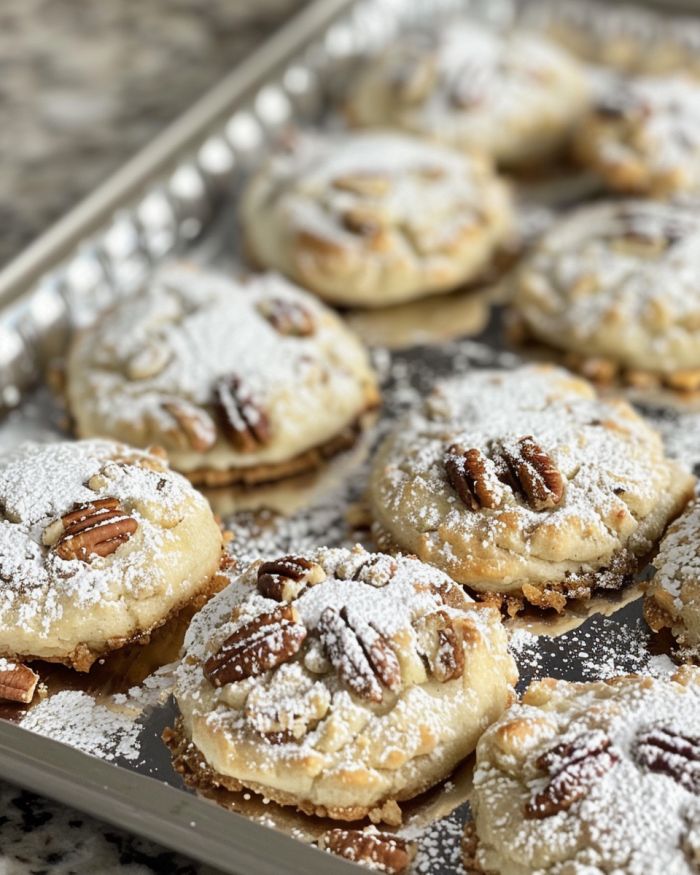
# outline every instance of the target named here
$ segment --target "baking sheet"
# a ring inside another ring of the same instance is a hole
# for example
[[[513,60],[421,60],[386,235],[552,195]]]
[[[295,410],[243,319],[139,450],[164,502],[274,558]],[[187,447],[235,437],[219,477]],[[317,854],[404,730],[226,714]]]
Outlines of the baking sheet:
[[[347,312],[348,320],[370,345],[384,387],[384,408],[371,420],[358,444],[316,473],[254,490],[220,489],[206,491],[213,507],[233,534],[231,549],[241,563],[265,555],[359,542],[372,546],[364,524],[363,489],[371,450],[394,419],[442,376],[482,367],[512,367],[523,358],[540,357],[539,350],[517,350],[507,346],[501,302],[507,283],[499,279],[488,286],[376,312]],[[189,617],[182,615],[155,632],[150,645],[126,648],[103,659],[87,677],[60,667],[39,665],[45,696],[28,710],[11,704],[0,708],[0,717],[117,766],[120,771],[154,779],[192,805],[193,795],[174,771],[160,734],[173,722],[172,673]],[[203,191],[190,199],[196,209],[184,231],[173,219],[170,199],[139,204],[138,241],[128,241],[129,216],[119,219],[127,232],[108,272],[89,247],[61,273],[61,295],[73,322],[86,322],[116,294],[135,289],[152,266],[179,244],[188,260],[227,269],[241,269],[234,242],[240,238],[234,207],[236,194],[261,133],[247,114],[236,114],[237,171],[217,212],[201,204]],[[641,616],[640,588],[638,582],[622,592],[599,596],[559,617],[529,611],[508,623],[523,688],[531,678],[550,675],[575,680],[591,680],[628,672],[669,673],[673,667],[665,640],[652,638]],[[468,761],[443,785],[405,807],[405,824],[399,832],[419,842],[413,872],[428,875],[452,875],[461,871],[459,844],[463,822],[467,816],[472,764]],[[328,87],[335,90],[347,75],[357,43],[377,47],[391,35],[401,14],[409,18],[411,4],[375,0],[354,4],[355,39],[336,24],[322,42],[332,61]],[[518,184],[523,237],[533,237],[569,204],[598,195],[594,184],[584,175],[563,167],[553,179]],[[662,429],[670,453],[696,468],[700,462],[700,405],[697,399],[637,392],[631,399]],[[51,441],[68,434],[68,420],[55,394],[42,384],[0,423],[0,451],[26,438]],[[312,841],[329,825],[251,795],[216,791],[213,801],[260,825],[269,826],[305,842]],[[473,4],[439,3],[443,15],[465,4],[498,21],[509,21],[515,10],[513,3]],[[232,832],[230,859],[218,862],[230,871],[246,871]],[[538,26],[553,29],[551,8],[539,3]],[[175,842],[158,824],[140,828],[156,840]],[[271,122],[266,137],[279,133],[291,121],[278,107],[278,125]],[[105,781],[104,798],[117,793],[113,781]],[[47,349],[59,353],[64,341],[57,337]],[[190,852],[206,858],[200,846],[184,844]],[[205,232],[195,244],[181,245],[201,231]],[[308,92],[309,106],[323,103]],[[427,16],[434,6],[426,3],[423,12]],[[333,865],[322,858],[325,872]],[[337,125],[327,113],[322,120]]]

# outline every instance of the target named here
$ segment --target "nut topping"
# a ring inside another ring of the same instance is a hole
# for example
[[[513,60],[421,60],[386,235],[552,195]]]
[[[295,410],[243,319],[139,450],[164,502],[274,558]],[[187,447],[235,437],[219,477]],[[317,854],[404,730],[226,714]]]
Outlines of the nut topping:
[[[291,659],[300,649],[308,631],[300,621],[297,612],[291,605],[284,604],[274,610],[260,615],[240,626],[205,663],[204,674],[214,686],[218,687],[262,674]]]
[[[399,565],[394,558],[381,554],[368,556],[364,554],[358,563],[357,556],[353,556],[346,562],[341,563],[336,572],[339,579],[356,581],[380,588],[387,585],[393,578]]]
[[[299,663],[288,663],[273,674],[269,682],[254,686],[246,698],[244,712],[248,723],[257,732],[270,740],[285,738],[288,742],[301,738],[325,717],[330,707],[331,694],[323,683],[308,677]]]
[[[619,755],[611,746],[611,739],[602,732],[591,731],[578,736],[570,742],[563,742],[541,755],[536,762],[537,767],[550,775],[550,780],[543,790],[532,795],[525,808],[525,816],[532,819],[542,819],[567,810],[577,801],[585,796],[595,781],[609,771],[619,760]]]
[[[515,449],[505,446],[501,447],[501,455],[512,476],[530,505],[535,511],[556,506],[561,502],[564,492],[564,479],[551,458],[535,441],[532,436],[526,436],[519,439]]]
[[[691,793],[700,795],[700,736],[691,736],[680,733],[666,726],[656,726],[643,732],[638,736],[636,748],[636,758],[639,764],[651,771],[666,774]]]
[[[422,620],[418,629],[421,650],[427,659],[433,676],[441,683],[461,677],[464,672],[465,661],[462,630],[459,626],[455,624],[447,611],[439,610],[425,616]]]
[[[27,704],[31,702],[40,676],[26,665],[0,659],[0,700]]]
[[[78,559],[87,562],[95,555],[104,557],[113,553],[135,533],[139,524],[121,508],[116,498],[107,498],[77,505],[73,510],[46,528],[43,537],[43,544],[53,547],[58,556],[66,560]]]
[[[453,444],[448,448],[445,460],[445,469],[448,481],[468,509],[475,511],[482,508],[499,508],[503,503],[505,486],[517,495],[521,495],[535,511],[557,506],[561,501],[564,493],[564,479],[551,458],[535,441],[532,436],[525,436],[517,440],[514,445],[499,444],[492,449],[490,458],[479,448],[464,449],[460,444]]]
[[[223,427],[227,438],[234,448],[241,452],[254,452],[270,440],[270,425],[266,413],[258,406],[244,389],[239,378],[233,376],[219,381],[215,390],[218,406],[222,415]]]
[[[322,582],[326,577],[325,572],[321,566],[301,556],[288,555],[276,560],[269,561],[262,563],[258,569],[257,582],[258,589],[262,595],[280,602],[290,602],[297,598],[304,588]]]
[[[132,380],[145,380],[155,377],[163,371],[170,360],[172,354],[164,344],[153,341],[140,349],[128,362],[126,368],[127,376]]]
[[[333,180],[333,187],[339,190],[347,192],[363,197],[381,197],[389,191],[392,182],[388,176],[377,173],[355,173],[337,177]]]
[[[296,337],[305,337],[313,335],[315,331],[315,321],[310,310],[298,302],[281,298],[268,298],[260,301],[257,306],[258,311],[272,326],[281,335]]]
[[[378,703],[382,702],[384,693],[381,685],[395,692],[401,685],[401,669],[397,657],[388,641],[369,624],[353,624],[348,617],[347,610],[327,607],[321,615],[318,625],[319,634],[329,659],[344,684],[355,694],[361,698]]]
[[[174,399],[163,402],[161,406],[172,418],[176,424],[176,428],[172,430],[172,436],[183,449],[191,449],[197,452],[205,452],[213,446],[216,441],[216,427],[210,416],[202,409],[184,400]]]
[[[415,846],[403,839],[390,833],[336,828],[328,831],[320,837],[318,844],[320,848],[352,862],[366,865],[378,871],[395,875],[400,875],[406,871],[415,854]]]
[[[448,480],[466,506],[473,511],[482,508],[497,508],[502,504],[504,488],[498,479],[493,461],[486,457],[482,451],[476,448],[465,449],[457,443],[448,448],[445,465]]]

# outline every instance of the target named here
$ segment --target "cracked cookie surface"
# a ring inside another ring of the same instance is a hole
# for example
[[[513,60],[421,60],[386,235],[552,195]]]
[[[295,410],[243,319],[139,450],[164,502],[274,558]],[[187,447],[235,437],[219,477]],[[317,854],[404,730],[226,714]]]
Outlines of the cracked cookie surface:
[[[700,670],[686,666],[669,679],[631,676],[593,683],[573,683],[548,679],[531,683],[520,704],[512,706],[487,730],[478,745],[472,802],[476,838],[465,842],[467,871],[513,875],[596,875],[613,872],[623,875],[695,874],[700,860]]]
[[[364,347],[337,316],[313,298],[277,275],[259,275],[244,281],[179,265],[162,269],[152,281],[147,294],[126,301],[76,338],[70,351],[67,372],[67,396],[79,436],[106,435],[140,446],[155,444],[165,447],[175,467],[196,482],[219,483],[273,480],[318,465],[329,453],[352,442],[362,413],[379,402],[376,381]]]
[[[692,494],[693,478],[683,467],[665,457],[660,438],[626,402],[599,399],[591,384],[561,369],[544,366],[525,366],[512,371],[476,370],[438,384],[417,409],[398,422],[377,451],[370,477],[369,498],[380,545],[390,542],[447,572],[453,579],[483,594],[499,594],[562,610],[568,598],[588,598],[593,588],[619,588],[636,568],[638,558],[647,554]]]
[[[597,204],[578,208],[543,236],[518,272],[515,284],[514,306],[530,334],[538,340],[588,362],[604,361],[611,374],[634,380],[636,376],[654,377],[679,390],[700,387],[700,295],[695,277],[700,266],[700,223],[696,211],[688,205],[634,200]]]
[[[27,444],[0,457],[0,652],[2,656],[51,660],[85,670],[104,652],[145,636],[182,606],[212,591],[222,555],[222,534],[205,499],[182,477],[169,470],[162,457],[109,441],[39,444]]]
[[[657,197],[666,197],[683,192],[698,192],[700,184],[700,84],[691,78],[680,75],[669,75],[625,80],[608,86],[588,116],[582,121],[575,138],[574,151],[579,159],[598,174],[609,189],[623,193]]]
[[[512,205],[505,183],[496,177],[487,159],[460,154],[407,135],[371,132],[323,136],[304,133],[291,142],[288,152],[279,151],[252,180],[243,198],[242,217],[248,247],[254,259],[264,267],[278,270],[330,301],[351,306],[378,307],[450,290],[486,274],[499,248],[509,243],[512,232]]]
[[[303,556],[288,556],[252,565],[203,609],[190,626],[175,687],[181,715],[175,761],[193,783],[217,784],[232,789],[249,788],[284,805],[293,805],[306,813],[346,820],[370,819],[396,824],[402,819],[397,801],[409,799],[446,777],[473,749],[484,726],[493,721],[512,700],[517,674],[497,611],[477,605],[443,574],[413,558],[369,553],[359,547],[352,549],[321,549]]]
[[[500,34],[475,23],[457,19],[431,32],[410,33],[398,38],[383,55],[371,62],[355,84],[347,109],[352,122],[364,126],[394,127],[438,141],[465,152],[480,151],[492,157],[499,164],[509,166],[535,164],[560,151],[588,105],[588,87],[578,61],[541,35],[520,31]]]

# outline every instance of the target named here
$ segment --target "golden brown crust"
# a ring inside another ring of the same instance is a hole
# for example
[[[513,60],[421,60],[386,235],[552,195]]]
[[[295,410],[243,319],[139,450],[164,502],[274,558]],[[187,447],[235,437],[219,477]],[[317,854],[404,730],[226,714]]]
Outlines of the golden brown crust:
[[[587,601],[599,590],[617,590],[623,587],[642,566],[644,562],[628,551],[622,550],[613,556],[608,566],[585,575],[580,573],[575,582],[561,581],[550,582],[543,586],[523,585],[520,593],[479,592],[466,587],[474,598],[481,603],[506,613],[512,617],[524,610],[528,604],[543,610],[551,609],[562,613],[570,601]],[[393,554],[401,553],[402,549],[391,536],[376,520],[372,525],[372,535],[378,550]]]
[[[319,806],[307,800],[301,800],[294,796],[254,782],[242,782],[214,771],[194,745],[188,740],[184,732],[182,719],[178,717],[174,727],[165,728],[162,738],[173,758],[173,766],[189,787],[205,792],[219,787],[232,792],[249,790],[275,802],[283,806],[292,806],[306,815],[344,821],[356,821],[368,818],[374,823],[384,823],[388,825],[399,826],[402,821],[402,815],[396,799],[387,799],[371,808],[361,806],[345,807],[333,807]],[[431,783],[423,789],[430,789]]]
[[[82,673],[88,672],[96,661],[107,654],[130,645],[144,645],[149,643],[151,635],[154,631],[172,620],[181,612],[190,607],[201,608],[208,599],[223,589],[230,581],[222,574],[218,572],[206,580],[196,594],[178,603],[170,612],[147,629],[141,630],[128,637],[112,638],[107,640],[103,648],[92,648],[86,643],[79,644],[71,653],[61,657],[36,656],[29,654],[19,654],[8,652],[0,652],[0,657],[25,662],[39,661],[63,665]]]
[[[281,463],[256,465],[244,468],[235,468],[224,470],[209,468],[202,468],[184,473],[194,485],[212,487],[240,485],[251,487],[287,478],[318,469],[329,459],[354,445],[362,430],[362,420],[365,414],[379,405],[380,399],[378,394],[374,397],[369,399],[367,409],[356,421],[330,440],[319,446],[310,449],[292,459]]]
[[[673,370],[662,374],[636,368],[625,368],[612,359],[600,355],[588,356],[563,351],[544,343],[533,335],[519,313],[510,310],[508,317],[507,336],[512,345],[525,351],[547,353],[547,358],[572,370],[601,387],[616,386],[627,386],[646,390],[663,389],[685,396],[700,391],[700,368],[696,369],[689,368]]]
[[[477,836],[474,822],[470,820],[465,825],[462,840],[462,862],[467,875],[488,875],[479,865],[477,861],[478,838]]]

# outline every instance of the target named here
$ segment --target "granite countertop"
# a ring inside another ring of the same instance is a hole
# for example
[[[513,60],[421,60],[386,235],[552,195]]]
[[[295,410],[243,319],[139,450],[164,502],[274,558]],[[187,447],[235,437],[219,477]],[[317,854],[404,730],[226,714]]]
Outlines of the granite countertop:
[[[305,5],[304,0],[101,0],[91,3],[84,0],[4,0],[0,5],[0,198],[0,265],[10,258],[127,159],[239,61],[292,12]]]
[[[305,4],[301,0],[102,0],[4,0],[0,5],[0,218],[0,265],[5,263],[158,132],[250,51],[291,13]],[[209,869],[61,806],[0,782],[0,874],[7,875],[58,873],[62,875],[168,873],[212,873]]]

